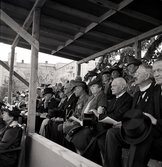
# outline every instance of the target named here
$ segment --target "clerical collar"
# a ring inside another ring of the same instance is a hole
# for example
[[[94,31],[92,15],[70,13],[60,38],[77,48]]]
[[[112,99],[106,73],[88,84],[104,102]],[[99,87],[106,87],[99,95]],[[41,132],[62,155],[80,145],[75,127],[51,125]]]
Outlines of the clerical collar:
[[[142,88],[140,88],[140,91],[143,92],[147,90],[151,85],[153,83],[151,83],[146,86]]]
[[[122,96],[126,91],[123,92],[116,96],[116,98],[118,98]]]

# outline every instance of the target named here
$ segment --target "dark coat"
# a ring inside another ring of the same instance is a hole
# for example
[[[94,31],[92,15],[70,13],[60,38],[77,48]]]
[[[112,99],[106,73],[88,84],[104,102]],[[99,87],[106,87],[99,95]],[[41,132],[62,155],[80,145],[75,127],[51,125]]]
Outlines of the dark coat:
[[[126,92],[123,95],[116,100],[116,98],[114,98],[110,101],[108,109],[106,114],[100,114],[99,119],[100,120],[101,120],[108,116],[112,118],[117,121],[121,121],[123,116],[127,111],[131,109],[132,103],[133,98]],[[85,157],[101,165],[102,165],[100,153],[100,150],[104,156],[105,137],[105,133],[108,131],[106,130],[112,127],[112,125],[108,125],[104,132],[96,136],[97,137],[93,139],[85,150],[82,154]],[[95,155],[93,154],[95,151]]]
[[[22,131],[21,127],[17,126],[16,127],[12,127],[8,126],[4,132],[5,133],[1,134],[0,139],[0,150],[4,150],[18,147],[20,144],[21,139]],[[17,152],[9,152],[11,153],[6,153],[0,154],[0,166],[7,167],[8,167],[12,166],[15,162],[17,158]]]
[[[155,85],[154,81],[149,88],[144,92],[146,92],[144,96],[141,101],[140,101],[138,105],[137,104],[140,93],[140,91],[136,92],[133,99],[132,109],[139,109],[143,112],[148,112],[149,106],[148,104],[150,103],[150,98],[151,100],[154,91]]]
[[[152,135],[155,137],[155,138],[159,136],[161,136],[162,139],[162,101],[161,90],[160,86],[157,85],[155,88],[155,90],[152,98],[150,102],[148,113],[149,113],[157,119],[157,125],[152,127],[154,132],[155,130],[156,132],[157,133]],[[162,141],[161,139],[161,143],[162,145]]]
[[[60,112],[59,117],[63,118],[65,121],[67,117],[68,115],[68,117],[72,115],[73,112],[70,111],[74,111],[77,103],[78,99],[75,95],[76,94],[72,94],[70,98],[66,100],[68,101],[65,102],[65,104],[63,108],[62,112]]]
[[[150,158],[162,161],[162,121],[162,104],[161,87],[157,85],[154,90],[154,92],[149,104],[148,111],[148,113],[152,115],[157,120],[157,124],[156,125],[152,125],[151,133],[149,134],[145,140],[140,143],[136,145],[135,151],[134,150],[132,146],[130,146],[130,159],[133,160],[132,163],[132,167],[137,166],[141,167],[146,166]],[[135,152],[135,154],[133,153]],[[144,156],[141,156],[142,155]]]
[[[57,122],[50,120],[49,121],[45,128],[45,137],[61,145],[63,145],[63,140],[64,136],[62,132],[63,131],[58,131],[58,125],[64,122]],[[70,98],[68,99],[67,100],[64,106],[64,109],[60,112],[59,117],[64,119],[65,122],[67,116],[66,114],[72,115],[71,114],[73,113],[69,114],[69,113],[71,110],[75,110],[76,105],[78,98],[74,95],[76,94],[72,94]]]
[[[101,120],[108,116],[113,119],[117,121],[121,121],[121,120],[123,116],[127,111],[131,109],[133,99],[126,91],[122,96],[118,98],[119,99],[114,98],[110,101],[109,106],[107,110],[106,114],[100,114],[99,119],[100,120]]]

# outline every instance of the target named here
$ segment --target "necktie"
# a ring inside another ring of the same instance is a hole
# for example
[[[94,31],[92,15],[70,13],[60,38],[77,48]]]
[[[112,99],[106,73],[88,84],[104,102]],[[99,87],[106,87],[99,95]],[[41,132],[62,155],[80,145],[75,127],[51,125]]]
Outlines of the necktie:
[[[140,92],[137,103],[138,104],[141,102],[143,94],[146,92],[144,91],[142,92]]]

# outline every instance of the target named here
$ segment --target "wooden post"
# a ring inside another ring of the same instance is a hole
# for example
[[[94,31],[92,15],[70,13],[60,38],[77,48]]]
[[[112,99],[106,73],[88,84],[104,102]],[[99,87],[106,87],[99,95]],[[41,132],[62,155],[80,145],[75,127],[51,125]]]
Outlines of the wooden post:
[[[14,65],[14,61],[15,51],[15,47],[11,47],[11,51],[10,64],[9,76],[8,91],[8,103],[11,104],[12,102],[12,91],[13,81],[13,77],[14,69],[13,71]]]
[[[139,59],[140,61],[141,57],[141,42],[139,41],[135,41],[134,45],[135,53],[135,58]]]
[[[81,70],[81,64],[77,64],[77,75],[80,76]]]
[[[37,84],[38,66],[38,54],[39,50],[38,50],[33,46],[31,46],[31,65],[30,76],[29,93],[29,100],[28,117],[27,128],[27,132],[34,133],[35,131],[35,124],[36,106],[36,90]],[[35,39],[39,41],[39,37],[40,21],[40,9],[36,8],[34,11],[33,16],[33,22],[32,35]]]

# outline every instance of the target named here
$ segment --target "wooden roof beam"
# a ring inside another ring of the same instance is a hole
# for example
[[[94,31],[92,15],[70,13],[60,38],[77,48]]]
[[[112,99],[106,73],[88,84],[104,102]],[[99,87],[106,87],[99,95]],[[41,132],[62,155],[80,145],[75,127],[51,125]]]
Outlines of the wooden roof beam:
[[[66,55],[68,54],[63,54],[59,52],[58,52],[54,55],[56,56],[69,59],[76,61],[80,60],[80,58],[77,58],[75,55],[74,57],[72,56]]]
[[[41,19],[46,22],[52,23],[52,24],[63,27],[71,29],[76,31],[83,32],[85,31],[85,28],[72,23],[67,22],[59,19],[54,19],[56,18],[49,17],[45,15],[41,15]]]
[[[125,8],[119,11],[119,12],[125,15],[129,16],[133,18],[137,18],[136,19],[144,21],[154,25],[158,26],[162,24],[162,21],[159,20],[152,17],[136,11],[135,10],[127,9],[129,8]]]
[[[103,49],[108,46],[105,44],[105,45],[101,43],[92,41],[93,40],[89,40],[81,38],[77,40],[76,43],[77,45],[77,43],[83,45],[81,44],[85,44],[85,45],[98,48]]]
[[[83,57],[83,56],[78,55],[80,54],[69,53],[71,52],[66,52],[62,50],[58,53],[62,54],[72,57],[74,57],[79,58],[79,59]]]
[[[54,2],[50,2],[50,1],[45,5],[48,7],[57,11],[60,11],[65,13],[71,15],[81,18],[83,18],[83,19],[98,23],[99,22],[99,18],[96,16],[92,15],[88,13],[86,13],[76,9],[68,7],[69,6],[65,6],[61,4]]]
[[[119,4],[106,0],[87,0],[89,1],[96,4],[100,6],[102,6],[108,9],[112,9],[116,11],[120,11],[123,7],[124,6],[125,7],[126,6],[134,0],[124,0],[120,3]]]
[[[40,30],[40,34],[42,32],[43,33],[52,35],[60,37],[60,36],[67,39],[73,39],[73,35],[68,34],[60,31],[55,30],[45,27],[40,27],[41,29]]]
[[[42,44],[43,43],[50,45],[56,44],[56,46],[64,45],[64,42],[56,40],[52,38],[49,38],[42,36],[41,35],[39,40]],[[45,42],[42,42],[43,41]]]
[[[116,11],[112,9],[111,9],[108,11],[99,18],[99,23],[97,23],[93,22],[86,27],[84,31],[85,32],[80,31],[75,35],[74,40],[70,40],[66,41],[64,46],[59,46],[56,52],[54,49],[51,54],[55,54],[55,53],[69,45],[77,39],[89,31],[95,27],[100,23],[107,19],[109,17],[116,13]],[[120,10],[130,3],[131,2],[134,0],[124,0],[124,4],[123,2],[119,4],[120,6]]]
[[[112,9],[117,11],[118,9],[118,4],[114,3],[110,1],[104,0],[87,0],[89,1],[103,7],[105,7],[109,9]]]
[[[81,64],[87,62],[96,58],[100,56],[111,52],[122,48],[132,44],[136,41],[140,41],[151,37],[152,36],[162,33],[162,25],[158,27],[151,30],[140,35],[135,37],[122,42],[109,48],[102,51],[94,54],[80,61],[78,61],[78,64]]]
[[[123,41],[125,40],[114,36],[112,36],[108,34],[106,34],[92,30],[92,31],[89,32],[88,35],[97,36],[95,37],[103,38],[103,40],[111,41],[115,43],[118,43]]]
[[[34,38],[26,31],[21,27],[10,17],[1,9],[0,10],[0,15],[1,15],[0,19],[3,21],[9,26],[17,33],[22,37],[29,43],[33,46],[38,50],[39,50],[39,42]]]
[[[13,75],[17,78],[23,83],[27,86],[29,87],[29,82],[27,81],[16,72],[14,70]],[[0,65],[2,65],[5,69],[9,71],[10,69],[10,68],[7,64],[0,60]]]
[[[47,0],[36,0],[36,1],[33,6],[26,19],[22,27],[24,30],[27,30],[30,26],[33,20],[33,12],[35,8],[41,8],[44,4],[46,1]],[[13,44],[12,43],[12,47],[15,47],[18,43],[20,39],[21,38],[19,34],[15,37]]]
[[[136,30],[128,27],[123,26],[119,24],[109,21],[106,21],[102,23],[103,26],[104,24],[104,26],[112,28],[125,33],[128,34],[134,35],[138,35],[142,33],[142,32]]]

